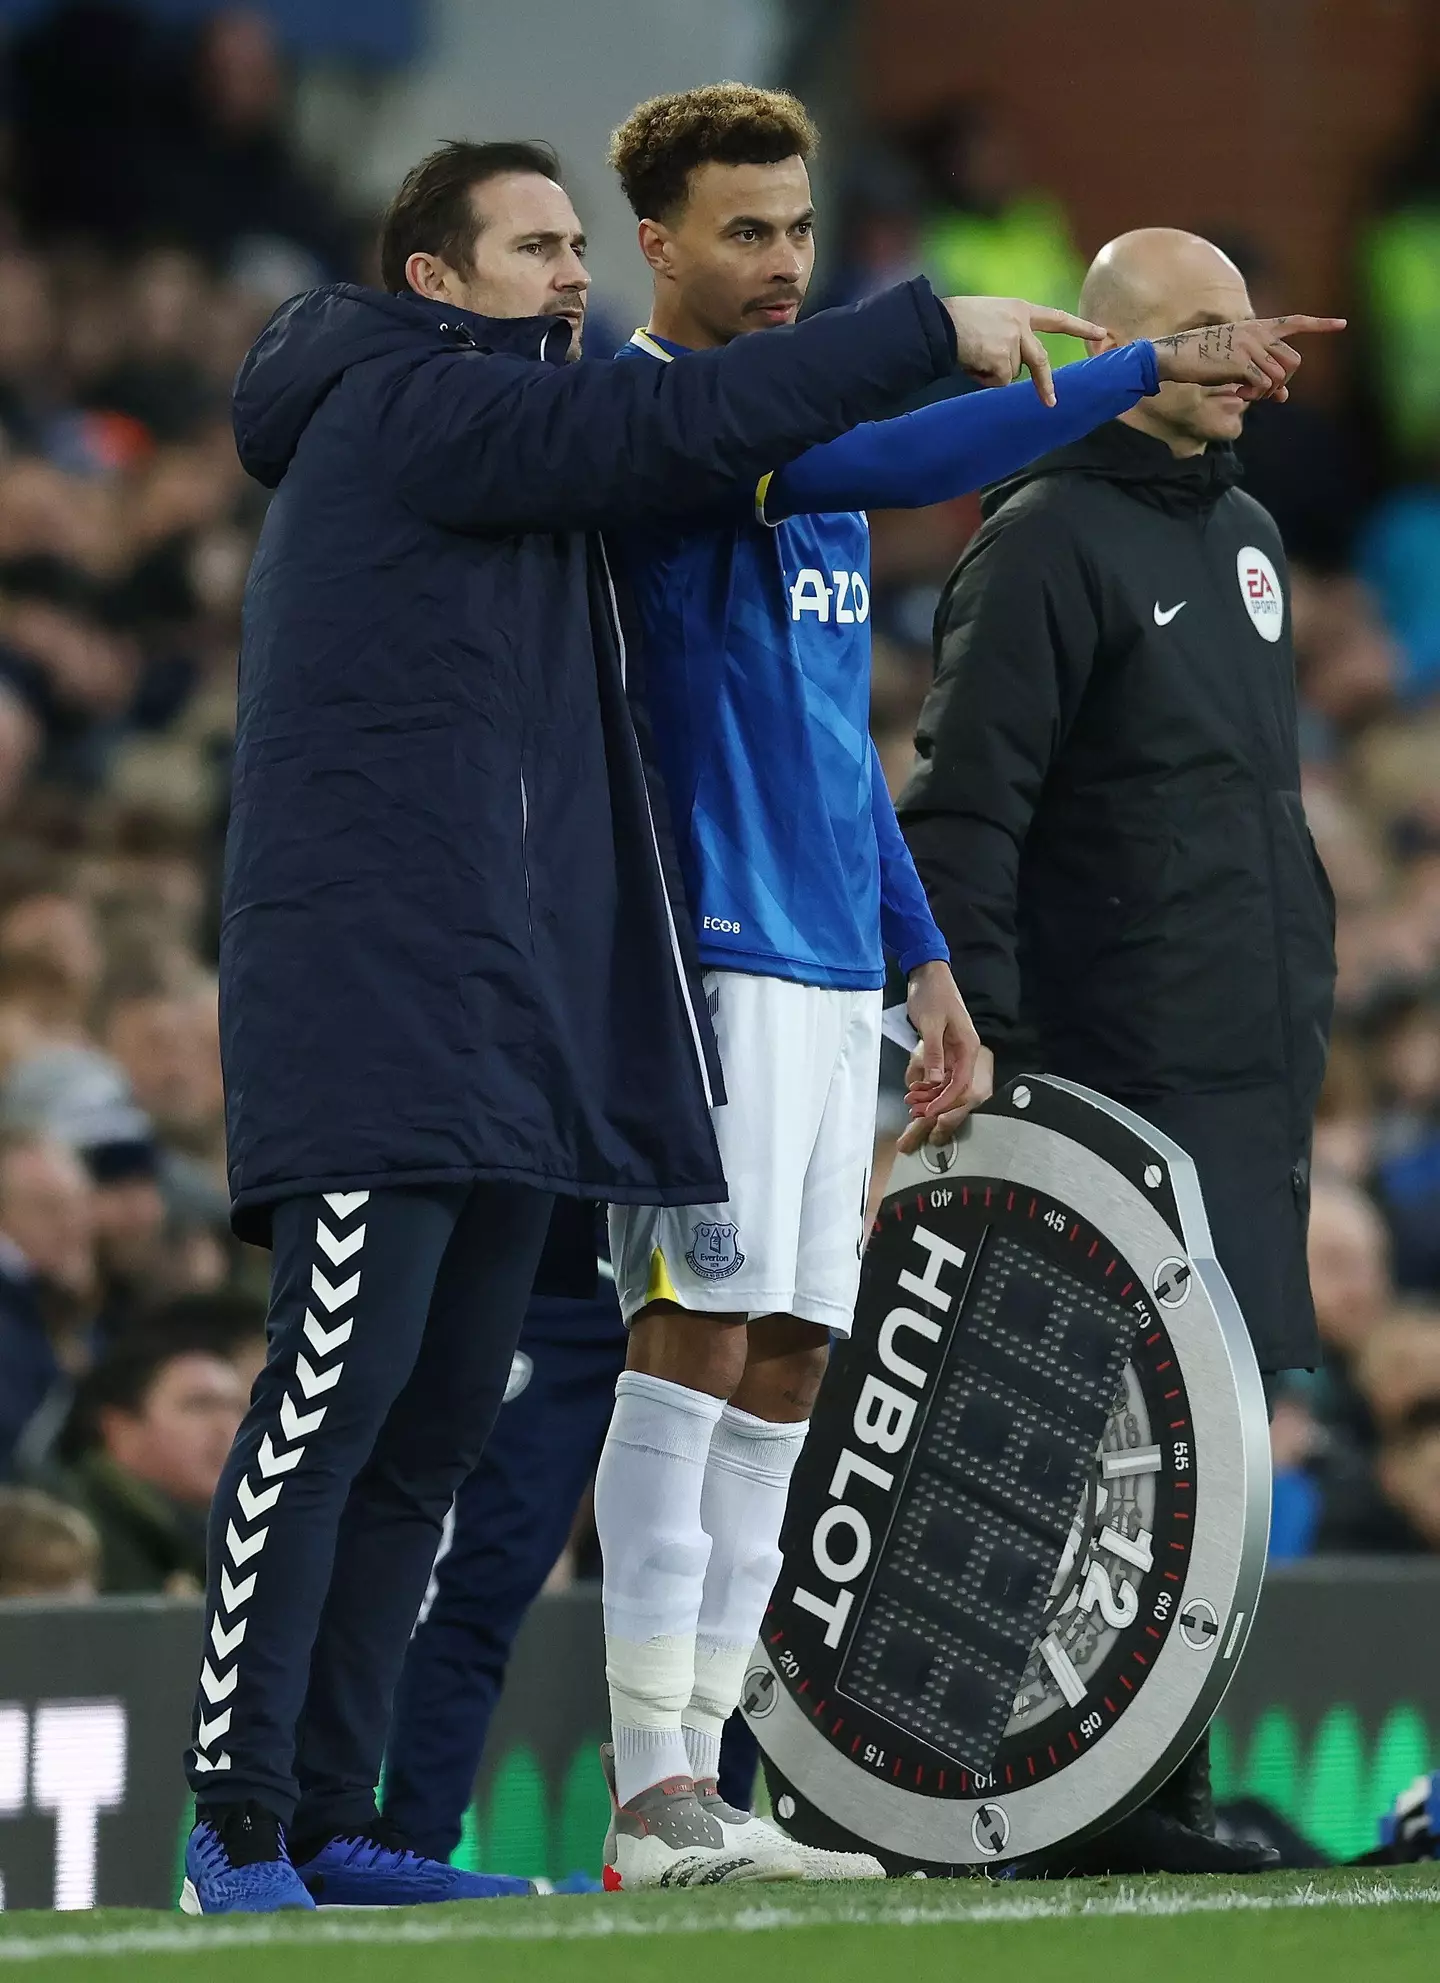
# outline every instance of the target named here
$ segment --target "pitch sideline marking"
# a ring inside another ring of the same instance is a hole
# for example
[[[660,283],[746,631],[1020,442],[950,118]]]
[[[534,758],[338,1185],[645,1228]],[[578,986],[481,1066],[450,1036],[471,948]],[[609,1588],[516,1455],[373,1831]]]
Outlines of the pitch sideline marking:
[[[934,1906],[881,1907],[856,1898],[834,1912],[756,1905],[723,1920],[707,1914],[638,1918],[598,1908],[569,1923],[560,1916],[565,1897],[555,1897],[555,1914],[526,1913],[492,1924],[473,1917],[457,1920],[408,1918],[386,1927],[367,1909],[364,1923],[333,1919],[283,1928],[263,1918],[205,1928],[176,1926],[69,1935],[0,1938],[0,1963],[80,1956],[196,1954],[203,1949],[340,1945],[355,1942],[413,1945],[469,1941],[563,1941],[716,1932],[758,1933],[782,1929],[867,1925],[899,1927],[1117,1917],[1171,1918],[1214,1913],[1440,1904],[1440,1886],[1414,1886],[1381,1880],[1344,1889],[1318,1889],[1311,1885],[1283,1895],[1148,1895],[1138,1890],[1086,1901],[1036,1896]]]

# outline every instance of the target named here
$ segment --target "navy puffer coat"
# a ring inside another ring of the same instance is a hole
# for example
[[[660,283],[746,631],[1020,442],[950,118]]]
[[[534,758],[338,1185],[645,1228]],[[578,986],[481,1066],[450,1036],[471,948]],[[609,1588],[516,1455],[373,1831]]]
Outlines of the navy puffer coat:
[[[648,779],[635,725],[638,666],[598,533],[611,521],[705,507],[948,372],[954,360],[947,318],[922,282],[856,307],[664,367],[564,365],[570,330],[561,319],[492,321],[422,300],[339,286],[298,297],[278,311],[245,361],[235,387],[235,429],[243,465],[275,493],[247,585],[221,948],[222,1033],[235,1230],[264,1241],[274,1200],[324,1190],[490,1179],[623,1202],[704,1202],[726,1195],[708,1112],[717,1077],[657,780]]]

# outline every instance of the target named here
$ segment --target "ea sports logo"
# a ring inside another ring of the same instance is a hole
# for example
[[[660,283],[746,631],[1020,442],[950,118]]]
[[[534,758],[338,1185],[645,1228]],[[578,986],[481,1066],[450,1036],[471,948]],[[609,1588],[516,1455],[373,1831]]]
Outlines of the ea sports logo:
[[[1256,546],[1244,546],[1237,555],[1237,573],[1242,599],[1254,625],[1263,638],[1272,643],[1280,639],[1284,620],[1284,603],[1278,575],[1270,558]]]

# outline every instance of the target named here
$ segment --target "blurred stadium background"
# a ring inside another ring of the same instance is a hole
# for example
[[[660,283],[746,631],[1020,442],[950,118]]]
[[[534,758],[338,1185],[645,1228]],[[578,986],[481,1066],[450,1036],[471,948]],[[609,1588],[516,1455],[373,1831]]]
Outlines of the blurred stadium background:
[[[164,1904],[170,1897],[206,1506],[263,1343],[265,1261],[228,1237],[213,965],[240,594],[264,499],[234,461],[226,389],[248,342],[279,300],[324,279],[371,279],[373,220],[406,165],[447,135],[551,138],[595,243],[591,355],[603,360],[644,313],[646,286],[627,214],[603,163],[606,134],[641,96],[723,76],[789,84],[805,97],[825,131],[817,302],[846,300],[922,268],[945,290],[1015,293],[1070,306],[1086,258],[1122,228],[1159,221],[1209,232],[1247,269],[1257,307],[1347,312],[1351,336],[1308,359],[1292,407],[1255,412],[1243,446],[1250,488],[1274,510],[1289,547],[1310,820],[1339,898],[1340,1011],[1316,1154],[1312,1271],[1328,1363],[1287,1390],[1275,1419],[1277,1578],[1217,1741],[1219,1789],[1263,1795],[1338,1855],[1371,1843],[1377,1809],[1416,1771],[1440,1763],[1440,1691],[1428,1653],[1440,1624],[1440,14],[1432,0],[1222,0],[1185,14],[1132,0],[983,9],[923,0],[297,0],[217,12],[189,0],[0,0],[0,1672],[0,1864],[10,1905]],[[506,1703],[466,1846],[511,1871],[561,1873],[597,1855],[587,1744],[604,1715],[583,1536],[523,1668],[563,1658],[576,1674],[564,1727],[541,1724],[534,1685]],[[979,517],[970,501],[874,520],[874,728],[897,790],[929,669],[929,623],[939,585]]]

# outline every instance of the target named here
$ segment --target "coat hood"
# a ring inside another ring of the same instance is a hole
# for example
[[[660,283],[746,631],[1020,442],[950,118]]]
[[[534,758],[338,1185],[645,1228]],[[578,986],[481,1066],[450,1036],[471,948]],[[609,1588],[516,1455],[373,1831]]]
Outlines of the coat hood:
[[[1044,456],[982,492],[982,514],[988,518],[1024,485],[1051,476],[1080,473],[1124,485],[1140,500],[1174,514],[1208,509],[1243,478],[1243,470],[1234,449],[1221,443],[1211,447],[1202,455],[1177,460],[1162,442],[1118,420],[1107,423],[1081,439]]]
[[[284,303],[267,323],[241,365],[233,390],[232,415],[238,453],[245,470],[267,488],[277,487],[315,411],[352,365],[413,351],[416,359],[460,345],[563,364],[569,351],[569,322],[556,316],[495,320],[411,294],[399,296],[344,283],[305,292]]]

